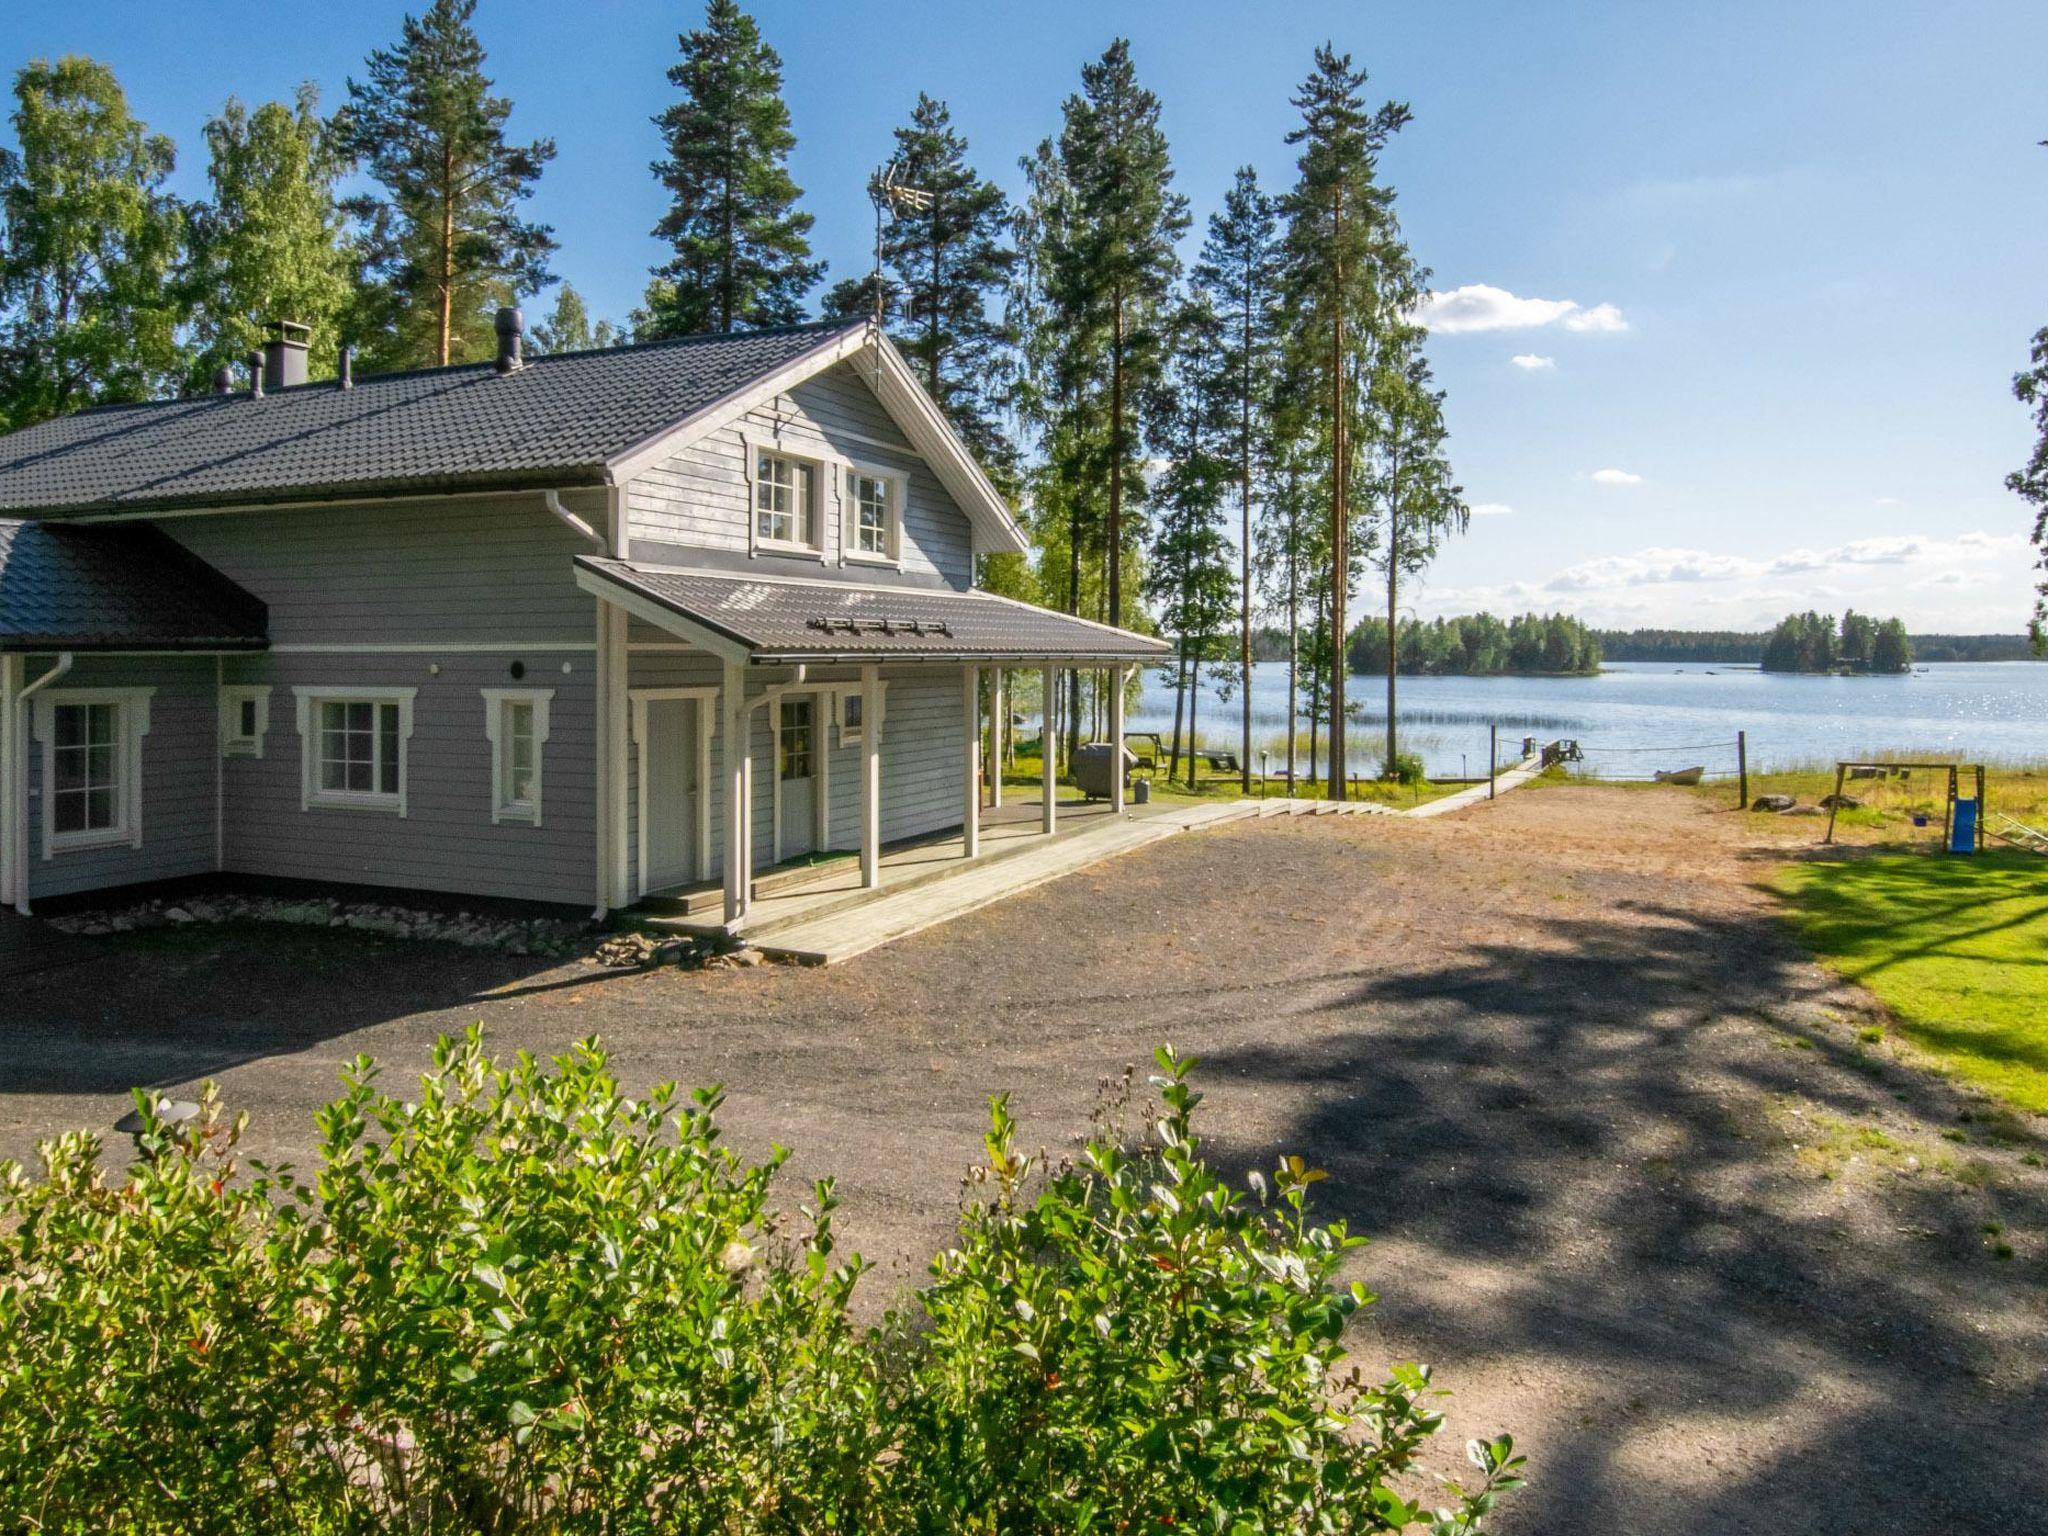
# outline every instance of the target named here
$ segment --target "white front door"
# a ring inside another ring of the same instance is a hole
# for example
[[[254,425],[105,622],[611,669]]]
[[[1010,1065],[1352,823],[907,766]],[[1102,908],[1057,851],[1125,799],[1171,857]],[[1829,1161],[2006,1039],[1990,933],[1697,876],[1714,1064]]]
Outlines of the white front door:
[[[814,697],[785,697],[779,704],[777,755],[778,858],[786,860],[813,852],[816,847],[816,778],[821,740]]]
[[[645,841],[647,865],[643,880],[645,890],[656,891],[687,884],[703,875],[693,866],[698,793],[697,706],[689,699],[666,699],[647,701],[642,763],[647,779],[645,801],[648,823]]]

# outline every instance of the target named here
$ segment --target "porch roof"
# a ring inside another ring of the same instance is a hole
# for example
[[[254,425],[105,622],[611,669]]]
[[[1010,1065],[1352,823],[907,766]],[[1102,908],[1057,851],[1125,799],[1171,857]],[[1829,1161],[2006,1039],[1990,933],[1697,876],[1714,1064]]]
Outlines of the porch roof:
[[[1148,662],[1169,654],[1170,646],[1153,638],[980,591],[871,586],[832,581],[727,575],[584,555],[577,560],[579,585],[730,660],[767,664],[929,661],[1100,664]]]
[[[0,520],[0,651],[226,651],[262,649],[268,645],[266,604],[150,526],[60,527],[38,522]]]

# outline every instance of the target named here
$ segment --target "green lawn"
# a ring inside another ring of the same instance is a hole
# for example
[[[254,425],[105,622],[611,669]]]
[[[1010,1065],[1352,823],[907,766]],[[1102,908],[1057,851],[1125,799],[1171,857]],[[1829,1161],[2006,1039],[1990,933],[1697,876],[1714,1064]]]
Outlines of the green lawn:
[[[1792,864],[1777,878],[1799,930],[1825,963],[1871,990],[1894,1012],[1900,1033],[1962,1076],[1979,1082],[2024,1109],[2048,1114],[2048,858],[2017,851],[1988,851],[1968,858],[1921,851]]]

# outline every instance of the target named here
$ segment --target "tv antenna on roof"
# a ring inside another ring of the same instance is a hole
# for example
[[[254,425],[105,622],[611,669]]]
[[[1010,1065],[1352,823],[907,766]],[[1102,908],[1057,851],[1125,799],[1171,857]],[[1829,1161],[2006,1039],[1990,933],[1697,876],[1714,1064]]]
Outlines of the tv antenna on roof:
[[[907,182],[901,161],[893,159],[873,174],[868,189],[875,212],[874,264],[871,279],[874,324],[879,331],[883,321],[885,294],[882,272],[883,251],[882,246],[885,222],[903,210],[928,212],[935,206],[936,196],[931,190]]]

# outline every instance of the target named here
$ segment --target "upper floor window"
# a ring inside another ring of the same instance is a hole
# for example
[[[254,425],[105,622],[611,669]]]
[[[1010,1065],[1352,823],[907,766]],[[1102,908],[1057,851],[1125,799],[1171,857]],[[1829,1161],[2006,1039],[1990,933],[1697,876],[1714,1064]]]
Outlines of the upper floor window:
[[[891,561],[897,554],[898,500],[898,482],[895,478],[859,469],[849,471],[849,492],[853,513],[849,553],[858,557]]]
[[[817,547],[810,467],[799,459],[762,449],[756,451],[754,485],[755,535],[759,543],[812,549]]]

